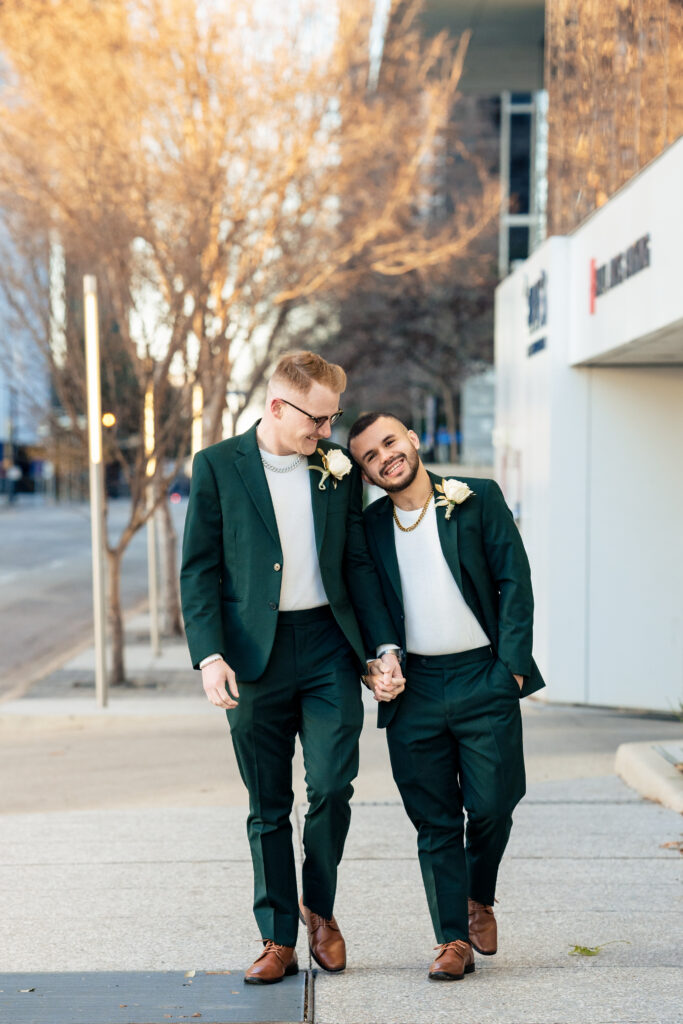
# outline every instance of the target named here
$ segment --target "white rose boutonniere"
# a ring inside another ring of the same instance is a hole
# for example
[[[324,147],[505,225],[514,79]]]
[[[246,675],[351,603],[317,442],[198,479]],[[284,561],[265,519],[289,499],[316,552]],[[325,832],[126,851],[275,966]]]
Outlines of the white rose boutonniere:
[[[436,507],[442,506],[447,508],[446,517],[447,521],[451,517],[454,506],[461,504],[470,496],[475,493],[471,490],[467,484],[454,478],[442,479],[442,483],[435,485],[436,489],[442,496],[435,503]]]
[[[326,490],[326,479],[331,476],[333,479],[333,486],[337,488],[337,483],[351,471],[352,464],[349,458],[339,449],[331,449],[326,453],[319,447],[316,452],[321,456],[322,466],[310,466],[309,469],[317,471],[322,474],[318,487],[321,490]]]

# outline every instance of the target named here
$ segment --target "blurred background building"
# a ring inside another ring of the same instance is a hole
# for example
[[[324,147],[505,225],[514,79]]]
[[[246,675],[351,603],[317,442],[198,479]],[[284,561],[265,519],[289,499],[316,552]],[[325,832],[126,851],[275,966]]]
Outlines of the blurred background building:
[[[551,682],[550,698],[568,701],[679,711],[683,680],[683,619],[678,586],[683,573],[683,538],[679,523],[683,489],[678,442],[683,433],[683,292],[679,283],[683,166],[683,9],[679,3],[548,0],[546,7],[548,140],[548,238],[498,286],[496,294],[496,472],[518,520],[533,566],[537,602],[536,633],[538,660]]]
[[[462,139],[470,147],[476,134],[484,133],[494,145],[490,169],[500,180],[502,202],[497,236],[499,273],[502,277],[514,262],[524,258],[546,237],[547,107],[544,78],[545,0],[492,0],[486,3],[470,0],[456,3],[451,0],[428,0],[424,20],[428,33],[446,29],[457,35],[470,30],[471,39],[460,87],[463,95],[456,116],[464,128]]]
[[[22,330],[0,295],[0,491],[11,501],[21,491],[34,491],[45,484],[45,459],[43,426],[45,409],[49,403],[50,387],[46,367],[27,330]]]
[[[349,298],[341,308],[339,333],[330,339],[329,352],[350,370],[350,385],[345,399],[351,413],[383,404],[402,415],[421,436],[425,457],[439,463],[462,463],[477,471],[489,471],[493,463],[492,428],[494,411],[493,354],[494,291],[498,280],[542,242],[546,235],[547,158],[547,98],[544,89],[544,0],[462,0],[426,0],[421,23],[428,36],[446,31],[457,38],[469,32],[467,52],[449,125],[444,127],[442,145],[429,162],[428,202],[420,201],[421,216],[436,227],[455,211],[474,205],[483,179],[493,183],[501,199],[500,210],[463,255],[451,261],[446,275],[406,274],[387,295],[385,282],[373,280]],[[389,12],[377,88],[389,92],[400,87],[400,71],[385,56],[394,32],[399,32],[406,4],[386,2]]]

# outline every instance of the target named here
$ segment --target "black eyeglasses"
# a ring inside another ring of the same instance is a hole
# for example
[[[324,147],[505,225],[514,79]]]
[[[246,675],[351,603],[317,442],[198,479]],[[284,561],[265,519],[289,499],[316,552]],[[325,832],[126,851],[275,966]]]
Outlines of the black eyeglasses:
[[[330,427],[334,425],[340,418],[343,414],[343,410],[340,409],[329,416],[314,416],[285,399],[279,398],[277,400],[295,409],[306,416],[314,422],[316,429],[319,429],[329,420]]]

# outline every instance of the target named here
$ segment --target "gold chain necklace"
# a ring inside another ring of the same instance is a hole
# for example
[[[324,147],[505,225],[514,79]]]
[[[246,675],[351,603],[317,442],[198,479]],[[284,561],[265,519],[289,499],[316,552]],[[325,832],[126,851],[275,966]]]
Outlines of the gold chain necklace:
[[[411,532],[417,528],[426,514],[434,493],[432,490],[428,496],[417,519],[412,525],[407,527],[402,525],[397,515],[396,506],[393,509],[393,517],[394,521],[400,530],[405,533]]]

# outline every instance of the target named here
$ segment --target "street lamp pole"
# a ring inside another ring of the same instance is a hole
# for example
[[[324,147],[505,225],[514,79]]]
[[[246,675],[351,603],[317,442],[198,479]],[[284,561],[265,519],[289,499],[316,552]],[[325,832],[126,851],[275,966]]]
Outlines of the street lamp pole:
[[[105,650],[105,586],[104,563],[104,482],[102,452],[101,406],[99,339],[97,289],[96,276],[86,275],[83,280],[85,320],[85,335],[89,448],[89,469],[91,528],[91,543],[93,574],[93,608],[95,651],[95,679],[97,704],[103,708],[108,704]]]
[[[144,441],[146,460],[148,518],[147,523],[148,569],[148,596],[150,623],[150,641],[153,653],[157,657],[161,654],[159,628],[156,523],[154,507],[154,490],[153,479],[156,469],[156,460],[154,456],[155,443],[154,398],[153,381],[150,381],[145,394],[144,413]]]

